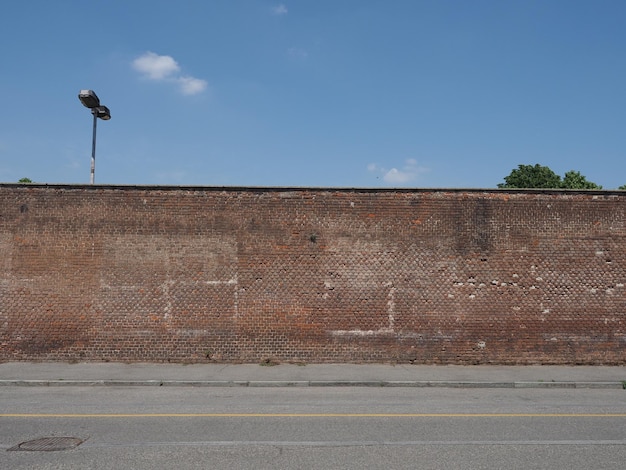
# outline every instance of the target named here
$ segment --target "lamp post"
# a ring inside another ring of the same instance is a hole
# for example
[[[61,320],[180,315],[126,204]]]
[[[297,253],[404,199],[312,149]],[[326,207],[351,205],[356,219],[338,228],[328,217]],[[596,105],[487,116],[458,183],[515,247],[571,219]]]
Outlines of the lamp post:
[[[97,119],[108,120],[111,118],[110,110],[105,106],[101,105],[99,99],[93,90],[80,90],[78,97],[82,104],[86,107],[90,109],[93,116],[92,154],[91,159],[91,163],[90,184],[94,184],[95,174],[95,163],[96,141],[96,137]]]

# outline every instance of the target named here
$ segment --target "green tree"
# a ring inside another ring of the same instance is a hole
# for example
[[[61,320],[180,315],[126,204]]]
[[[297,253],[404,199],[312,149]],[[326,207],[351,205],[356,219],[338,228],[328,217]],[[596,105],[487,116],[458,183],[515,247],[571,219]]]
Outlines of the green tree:
[[[618,188],[620,190],[626,190],[626,185],[623,185]]]
[[[577,171],[572,170],[565,173],[564,177],[560,186],[565,189],[602,189],[602,186],[596,184],[587,180],[585,176],[582,175]]]
[[[520,165],[504,178],[505,183],[497,184],[499,188],[561,188],[561,177],[552,171],[548,166],[535,165]]]
[[[565,189],[602,189],[602,186],[587,180],[585,176],[578,171],[571,170],[566,172],[563,179],[548,167],[537,164],[535,165],[520,165],[504,178],[505,182],[498,184],[498,188],[519,188],[523,189],[532,188]],[[626,189],[626,184],[623,188]]]
[[[32,183],[32,180],[28,179],[30,178],[25,177],[23,178],[22,178],[17,182],[20,183]]]

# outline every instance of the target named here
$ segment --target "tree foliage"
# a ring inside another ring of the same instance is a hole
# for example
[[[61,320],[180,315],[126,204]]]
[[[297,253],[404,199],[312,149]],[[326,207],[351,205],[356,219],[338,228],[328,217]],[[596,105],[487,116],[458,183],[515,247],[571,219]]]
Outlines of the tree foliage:
[[[585,176],[581,175],[581,173],[577,171],[572,170],[567,172],[566,172],[562,181],[562,188],[569,189],[602,189],[602,186],[596,184],[587,180]]]
[[[20,183],[32,183],[32,180],[26,177],[22,178],[17,182]]]
[[[548,167],[537,164],[535,165],[520,165],[504,178],[505,183],[498,184],[498,188],[518,188],[522,189],[535,188],[558,189],[602,189],[602,186],[587,180],[586,177],[579,172],[573,170],[566,172],[563,179]]]
[[[553,172],[548,166],[534,165],[520,165],[504,178],[505,183],[498,184],[498,188],[557,188],[561,187],[561,180],[560,176]]]

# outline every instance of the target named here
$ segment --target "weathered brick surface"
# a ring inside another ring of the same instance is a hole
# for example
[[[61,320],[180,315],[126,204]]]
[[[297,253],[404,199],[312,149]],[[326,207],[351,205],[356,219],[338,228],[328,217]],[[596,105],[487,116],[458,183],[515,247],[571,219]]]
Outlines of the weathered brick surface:
[[[256,362],[269,357],[284,361],[326,362],[387,361],[430,363],[497,363],[626,364],[626,261],[625,196],[620,192],[564,192],[383,190],[135,187],[0,185],[0,360],[26,360],[233,361]]]

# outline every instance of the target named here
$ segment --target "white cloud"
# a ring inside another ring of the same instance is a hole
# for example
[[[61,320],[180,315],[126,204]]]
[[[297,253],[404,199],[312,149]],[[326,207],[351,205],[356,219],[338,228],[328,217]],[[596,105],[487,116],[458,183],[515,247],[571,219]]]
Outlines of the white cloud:
[[[404,171],[399,170],[395,168],[392,168],[383,176],[383,180],[388,183],[397,183],[399,184],[406,183],[414,179],[415,179],[416,175],[412,173]]]
[[[202,92],[207,88],[208,84],[205,80],[190,76],[180,76],[181,69],[179,65],[173,57],[166,55],[161,55],[151,52],[146,52],[132,61],[132,67],[141,74],[145,78],[151,80],[173,82],[177,84],[181,93],[185,95],[194,95]]]
[[[200,93],[206,89],[208,84],[205,80],[200,79],[193,77],[179,77],[177,80],[179,85],[180,91],[185,95],[192,95]]]
[[[426,167],[420,167],[415,159],[406,159],[404,165],[401,169],[395,168],[388,169],[381,167],[374,163],[370,163],[367,167],[368,171],[381,175],[384,182],[391,184],[405,184],[413,181],[423,174],[429,171]]]
[[[161,56],[151,52],[146,52],[146,53],[137,58],[133,62],[133,68],[144,75],[148,78],[154,80],[162,80],[180,71],[180,68],[177,62],[170,56],[165,55]]]
[[[288,11],[287,7],[283,4],[280,4],[272,8],[272,14],[275,15],[284,15],[288,13]]]

